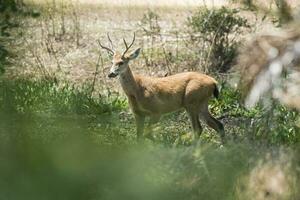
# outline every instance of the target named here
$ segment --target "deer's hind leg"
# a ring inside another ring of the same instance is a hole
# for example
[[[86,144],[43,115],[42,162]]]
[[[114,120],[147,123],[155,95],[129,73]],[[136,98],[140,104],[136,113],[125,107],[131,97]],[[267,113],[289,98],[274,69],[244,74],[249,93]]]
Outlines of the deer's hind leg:
[[[220,134],[222,141],[223,142],[224,142],[225,136],[225,132],[223,124],[218,120],[212,116],[208,109],[208,105],[206,103],[206,105],[202,107],[200,114],[200,115],[205,121],[208,126],[212,128]]]
[[[193,131],[194,135],[194,140],[199,139],[200,136],[202,132],[202,128],[201,124],[199,120],[199,113],[197,109],[190,108],[186,108],[186,110],[188,114],[191,121]]]

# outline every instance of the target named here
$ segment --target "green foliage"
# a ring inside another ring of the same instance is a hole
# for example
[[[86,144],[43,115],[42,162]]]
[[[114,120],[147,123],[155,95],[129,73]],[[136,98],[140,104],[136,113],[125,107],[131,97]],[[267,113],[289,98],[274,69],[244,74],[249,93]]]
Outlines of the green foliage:
[[[204,43],[202,49],[205,49],[205,56],[206,56],[210,71],[217,71],[224,72],[228,70],[230,66],[233,62],[236,56],[237,52],[238,39],[235,38],[235,34],[240,34],[244,27],[248,29],[249,25],[246,19],[238,15],[239,11],[236,9],[230,9],[223,7],[219,9],[215,9],[201,8],[188,19],[188,25],[193,31],[192,39],[196,42],[203,41]]]
[[[256,6],[254,0],[231,0],[232,3],[240,3],[244,5],[245,6],[244,10],[245,9],[253,11],[257,10],[257,4]]]
[[[9,64],[7,60],[9,60],[7,58],[11,55],[8,43],[11,42],[12,38],[12,30],[20,26],[20,15],[22,15],[22,17],[27,16],[39,16],[39,13],[36,11],[34,11],[28,7],[25,7],[25,6],[22,0],[0,0],[0,75],[4,73],[5,71],[5,67]],[[19,34],[18,37],[20,36]]]
[[[5,70],[5,66],[8,64],[7,59],[6,59],[9,54],[7,47],[6,43],[7,45],[8,37],[10,36],[9,29],[17,24],[12,23],[10,19],[10,15],[8,14],[4,14],[0,13],[0,75],[4,73]]]
[[[110,139],[111,146],[99,144],[99,137],[106,133],[100,130],[96,133],[98,137],[90,138],[90,133],[85,127],[86,120],[73,118],[60,118],[56,115],[54,119],[41,115],[35,118],[31,115],[13,115],[0,113],[0,141],[1,147],[0,156],[4,163],[0,165],[0,198],[9,197],[16,200],[21,199],[88,199],[169,200],[185,200],[202,199],[213,200],[218,199],[231,200],[236,199],[235,188],[239,186],[241,177],[260,174],[252,169],[258,164],[265,164],[260,160],[270,152],[278,159],[283,158],[278,155],[279,149],[274,148],[270,150],[254,143],[228,143],[221,148],[211,143],[202,142],[198,145],[192,145],[188,147],[166,148],[159,145],[150,145],[144,144],[140,147],[133,144],[129,146],[121,146],[115,141]],[[287,172],[276,166],[279,175],[290,176],[296,174],[299,178],[299,172],[291,167]],[[298,167],[299,157],[295,151],[295,160],[290,161],[286,164]],[[286,182],[285,188],[292,189],[294,185],[300,184],[298,178],[294,183]],[[260,192],[269,191],[262,186]],[[296,192],[293,197],[298,200]],[[285,158],[292,155],[284,154]],[[245,199],[245,194],[240,199]],[[276,176],[272,180],[277,181]],[[122,139],[121,135],[117,136]]]
[[[279,26],[281,26],[290,22],[293,20],[292,9],[289,4],[288,4],[286,0],[276,0],[274,1],[277,8],[277,19],[273,21],[276,22],[277,22]]]
[[[215,37],[219,40],[223,39],[224,37],[228,37],[228,34],[240,31],[242,27],[248,27],[247,20],[238,15],[239,11],[236,9],[230,9],[223,7],[219,9],[212,9],[202,8],[197,11],[189,20],[189,26],[193,28],[193,30],[202,34],[207,35],[207,39],[211,43],[215,42],[212,39],[211,35]]]
[[[8,54],[8,52],[4,46],[0,44],[0,75],[4,73],[5,70],[4,70],[6,62],[5,59]]]
[[[253,138],[261,142],[266,142],[272,144],[296,144],[300,142],[300,136],[299,138],[300,129],[297,124],[297,120],[300,117],[299,112],[287,108],[283,106],[278,102],[273,102],[272,106],[265,108],[261,107],[258,111],[256,115],[252,120],[247,132],[251,134]]]
[[[20,79],[12,81],[2,81],[0,88],[1,94],[0,100],[1,110],[10,110],[23,113],[34,112],[69,114],[100,114],[119,110],[126,106],[124,99],[117,98],[112,98],[108,96],[103,96],[93,97],[90,93],[90,89],[91,85],[86,84],[76,88],[73,84],[65,83],[58,83],[54,80],[43,80],[35,81]]]
[[[252,110],[247,110],[237,101],[241,95],[226,85],[222,86],[219,100],[212,100],[210,109],[216,115],[220,116],[225,115],[222,119],[226,126],[228,141],[222,148],[212,140],[206,140],[202,136],[199,143],[187,146],[180,145],[175,148],[170,148],[174,143],[175,137],[180,137],[180,133],[184,130],[179,123],[186,120],[175,120],[182,116],[178,113],[170,114],[162,123],[162,127],[175,127],[168,130],[162,130],[163,139],[155,144],[146,142],[140,147],[135,145],[136,138],[134,128],[133,118],[128,116],[125,111],[127,106],[123,99],[114,96],[106,96],[92,97],[90,85],[85,85],[79,88],[67,83],[58,83],[54,80],[46,80],[32,81],[19,79],[14,81],[2,81],[0,85],[0,157],[6,162],[0,166],[0,198],[8,196],[14,199],[144,199],[154,200],[183,199],[189,200],[194,199],[236,199],[236,187],[245,187],[240,183],[242,178],[259,174],[254,170],[255,166],[265,164],[261,160],[265,154],[279,154],[280,148],[274,147],[270,150],[263,145],[259,145],[261,138],[258,134],[253,136],[254,142],[247,140],[238,142],[229,138],[235,133],[234,127],[240,127],[240,138],[248,138],[248,133],[255,127],[262,127],[264,122],[255,121],[251,124],[246,121],[260,120],[259,116],[266,116],[263,109],[259,107]],[[298,114],[279,105],[274,114],[273,122],[279,125],[270,130],[272,132],[267,139],[274,138],[276,143],[292,143],[294,135],[289,134],[289,129],[294,128],[291,124]],[[286,175],[299,177],[299,172],[295,171],[293,166],[298,167],[299,157],[293,160],[291,154],[283,154],[290,159],[288,171],[278,171]],[[285,182],[290,190],[297,185],[299,181]],[[262,185],[260,192],[266,192]],[[169,144],[162,147],[160,142]],[[274,156],[280,160],[283,156]],[[276,170],[282,170],[279,165]],[[298,194],[294,193],[295,200]],[[273,135],[278,132],[278,137]]]
[[[22,4],[23,4],[23,1],[21,0],[0,0],[0,12],[5,12],[3,11],[9,10],[15,12],[17,12]]]
[[[58,83],[54,80],[44,80],[34,81],[18,79],[14,81],[2,81],[0,88],[0,110],[6,112],[27,113],[41,113],[54,115],[63,114],[98,115],[115,112],[119,113],[127,109],[127,105],[126,100],[117,96],[105,96],[100,94],[96,96],[91,95],[91,85],[87,84],[77,87],[68,83]],[[247,109],[239,102],[240,94],[224,84],[219,99],[212,99],[210,103],[210,109],[214,116],[219,116],[225,125],[228,139],[233,138],[241,140],[255,140],[272,144],[295,144],[299,142],[299,128],[296,123],[299,118],[299,113],[288,109],[278,104],[274,104],[271,111],[259,106],[253,109]],[[185,144],[187,143],[181,134],[189,131],[189,124],[185,123],[180,126],[183,128],[178,128],[179,124],[174,122],[179,120],[183,122],[187,120],[185,115],[179,113],[175,113],[169,115],[159,123],[160,128],[155,130],[157,141],[169,146],[175,144]],[[99,126],[106,130],[117,135],[121,132],[126,135],[135,138],[134,121],[132,117],[123,119],[115,118],[111,115]],[[218,135],[213,130],[209,129],[204,132],[204,136],[208,133],[214,136],[207,141],[219,141]],[[97,126],[92,125],[91,129],[98,130]]]
[[[251,109],[246,109],[241,102],[238,101],[241,99],[241,95],[239,92],[232,90],[230,87],[226,86],[222,88],[221,97],[217,100],[212,100],[211,105],[211,110],[222,118],[229,120],[226,124],[234,123],[231,125],[227,126],[227,130],[228,134],[232,136],[236,133],[234,122],[229,122],[232,120],[237,121],[239,129],[238,134],[240,138],[247,138],[251,140],[255,140],[259,142],[271,144],[296,144],[300,142],[300,138],[299,136],[300,130],[296,120],[300,119],[300,114],[296,111],[288,108],[282,105],[278,102],[273,102],[272,106],[266,108],[261,105],[257,105],[256,107]]]

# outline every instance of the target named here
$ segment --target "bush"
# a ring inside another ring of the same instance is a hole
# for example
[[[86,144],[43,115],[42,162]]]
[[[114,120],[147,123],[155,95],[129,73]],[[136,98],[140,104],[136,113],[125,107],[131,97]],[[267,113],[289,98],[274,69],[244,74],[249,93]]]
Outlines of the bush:
[[[291,145],[299,143],[300,139],[299,134],[300,128],[297,124],[300,118],[300,114],[296,111],[283,106],[279,102],[273,101],[268,107],[260,104],[250,109],[246,109],[239,101],[241,98],[241,93],[234,90],[224,83],[221,91],[219,99],[212,99],[210,105],[210,110],[222,119],[225,125],[225,129],[228,136],[237,139],[242,139],[253,140],[258,143],[269,144],[287,144]]]
[[[20,8],[21,7],[23,6],[23,1],[21,0],[0,0],[0,12],[2,12],[6,10],[10,10],[14,12],[17,12]]]
[[[225,72],[229,69],[233,62],[237,54],[238,39],[236,35],[241,33],[242,29],[249,27],[248,23],[246,19],[238,15],[239,11],[236,9],[230,9],[223,7],[219,9],[214,9],[200,8],[192,17],[188,18],[188,25],[192,30],[191,36],[192,42],[200,43],[201,47],[199,47],[200,51],[205,51],[203,54],[206,58],[205,64],[208,71],[214,71]]]

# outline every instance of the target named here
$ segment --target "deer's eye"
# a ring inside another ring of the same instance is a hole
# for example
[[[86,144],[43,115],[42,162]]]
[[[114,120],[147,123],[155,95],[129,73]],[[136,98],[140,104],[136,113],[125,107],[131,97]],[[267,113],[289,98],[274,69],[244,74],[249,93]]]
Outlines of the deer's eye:
[[[123,62],[119,62],[119,65],[123,65],[125,63]]]

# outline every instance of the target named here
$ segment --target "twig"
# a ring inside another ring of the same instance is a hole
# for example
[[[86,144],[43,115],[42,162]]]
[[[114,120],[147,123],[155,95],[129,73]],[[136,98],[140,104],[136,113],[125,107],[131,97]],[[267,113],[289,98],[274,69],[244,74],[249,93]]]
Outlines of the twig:
[[[98,74],[100,63],[99,65],[102,55],[100,50],[99,54],[95,68],[95,70],[93,80],[91,89],[90,94],[91,96],[94,91],[95,86],[96,78]]]

